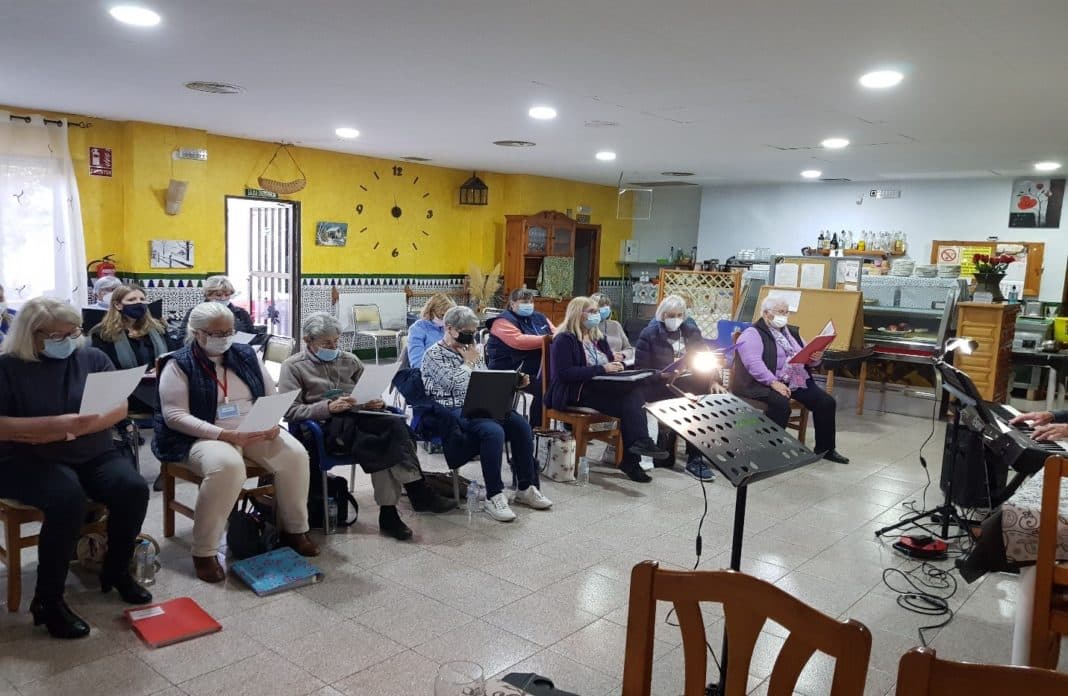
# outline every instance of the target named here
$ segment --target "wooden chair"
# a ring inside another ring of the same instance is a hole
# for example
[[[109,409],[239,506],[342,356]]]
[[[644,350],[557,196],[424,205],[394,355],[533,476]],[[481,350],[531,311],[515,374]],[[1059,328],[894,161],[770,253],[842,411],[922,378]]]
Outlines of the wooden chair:
[[[541,427],[548,430],[552,421],[563,423],[569,425],[576,444],[576,458],[585,456],[589,440],[600,440],[614,446],[615,452],[614,464],[618,468],[622,461],[623,453],[622,433],[618,418],[602,414],[593,409],[582,407],[574,407],[563,410],[552,409],[547,406],[546,400],[550,379],[550,344],[553,336],[542,337],[541,365],[540,370],[543,408]]]
[[[0,561],[8,567],[7,590],[7,607],[9,612],[17,612],[20,606],[22,585],[21,550],[38,545],[39,535],[35,534],[26,536],[22,535],[22,525],[43,522],[44,516],[40,509],[13,500],[0,498],[0,522],[4,527],[4,542],[0,549]],[[93,513],[93,521],[83,526],[82,535],[93,532],[106,534],[106,515],[98,514],[105,510],[101,504],[91,502],[88,509]]]
[[[872,639],[869,630],[856,620],[841,622],[827,616],[770,583],[735,571],[680,571],[659,569],[655,561],[643,561],[632,569],[622,692],[623,696],[650,696],[653,667],[653,651],[657,601],[668,601],[674,604],[681,629],[685,662],[685,696],[704,696],[706,687],[707,639],[699,603],[703,601],[722,603],[726,619],[725,629],[729,647],[725,696],[745,696],[755,644],[766,621],[771,620],[788,629],[789,635],[776,660],[770,678],[768,696],[786,696],[792,693],[801,672],[815,652],[820,651],[836,660],[830,696],[861,696],[864,692]]]
[[[790,407],[791,411],[785,428],[797,430],[797,439],[805,445],[810,410],[798,401],[791,399]],[[763,413],[767,411],[767,402],[756,399],[753,399],[734,394],[755,409]],[[734,367],[733,362],[728,372],[728,390],[733,382]],[[732,335],[732,343],[736,343],[741,332],[736,330]]]
[[[1034,603],[1031,630],[1029,663],[1032,667],[1057,668],[1062,635],[1068,634],[1068,564],[1057,562],[1059,511],[1062,478],[1068,478],[1068,457],[1050,456],[1045,462],[1038,540],[1038,552],[1036,562]]]
[[[934,650],[929,648],[914,648],[902,656],[899,665],[896,689],[896,696],[918,696],[960,694],[972,696],[1002,696],[1006,694],[1025,694],[1029,696],[1063,696],[1068,693],[1068,675],[1049,670],[1018,666],[976,664],[938,659]]]
[[[203,477],[184,467],[181,463],[171,462],[161,462],[161,475],[163,482],[163,519],[164,537],[169,538],[175,536],[175,513],[179,513],[192,520],[194,516],[194,509],[176,500],[175,493],[177,479],[193,483],[199,486],[203,481]],[[239,496],[239,501],[248,496],[265,495],[274,495],[275,491],[273,483],[242,490]],[[265,477],[270,475],[269,471],[259,465],[246,461],[246,475],[249,479]]]

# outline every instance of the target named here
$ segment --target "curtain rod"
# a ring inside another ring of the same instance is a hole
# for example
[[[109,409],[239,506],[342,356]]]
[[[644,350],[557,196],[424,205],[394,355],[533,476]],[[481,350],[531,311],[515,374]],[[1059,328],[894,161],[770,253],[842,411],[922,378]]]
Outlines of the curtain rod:
[[[68,121],[68,127],[91,128],[93,124],[85,121]],[[10,120],[21,120],[27,123],[31,123],[31,116],[10,114],[9,117]],[[59,126],[63,125],[63,120],[50,119],[44,118],[43,121],[46,124],[53,124]]]

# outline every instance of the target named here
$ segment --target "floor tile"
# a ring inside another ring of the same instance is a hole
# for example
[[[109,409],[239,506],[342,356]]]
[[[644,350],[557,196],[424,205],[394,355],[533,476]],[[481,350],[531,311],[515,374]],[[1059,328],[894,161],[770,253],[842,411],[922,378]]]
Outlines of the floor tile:
[[[612,693],[618,694],[621,684],[620,677],[605,674],[551,650],[543,650],[538,653],[501,671],[496,677],[500,678],[510,672],[533,673],[551,677],[555,688],[572,693],[586,695],[598,695]]]
[[[252,638],[238,632],[226,630],[231,619],[222,619],[223,630],[217,633],[157,649],[151,647],[139,641],[133,652],[144,662],[172,683],[180,683],[259,654],[265,650],[264,646]]]
[[[268,651],[179,684],[180,688],[191,696],[262,696],[269,693],[302,696],[318,690],[324,685],[319,679],[291,663],[280,655]]]
[[[554,601],[552,595],[534,594],[509,604],[484,616],[483,620],[544,647],[552,644],[597,620],[599,615],[581,610],[571,603]]]
[[[359,623],[385,636],[398,643],[410,648],[460,627],[475,619],[471,616],[429,597],[417,596],[400,603],[396,603],[358,615],[355,620]]]
[[[19,691],[25,696],[32,696],[68,693],[91,694],[120,694],[134,696],[151,694],[169,687],[169,682],[143,662],[133,655],[123,652],[90,662],[19,687]]]
[[[277,652],[295,665],[327,683],[335,682],[405,650],[404,646],[389,639],[385,636],[351,620],[306,634],[295,633],[290,639],[277,648]]]
[[[434,684],[438,663],[413,651],[406,651],[392,656],[347,678],[337,682],[332,687],[338,691],[349,696],[413,696],[419,694],[433,694]]]
[[[495,674],[509,666],[530,657],[541,650],[537,644],[522,638],[489,623],[479,620],[470,623],[429,641],[417,647],[416,652],[438,663],[456,660],[470,660],[482,666],[485,674]]]
[[[604,619],[600,619],[551,646],[551,650],[606,674],[622,679],[626,640],[626,627]],[[671,644],[654,639],[654,659],[669,652],[674,648]]]

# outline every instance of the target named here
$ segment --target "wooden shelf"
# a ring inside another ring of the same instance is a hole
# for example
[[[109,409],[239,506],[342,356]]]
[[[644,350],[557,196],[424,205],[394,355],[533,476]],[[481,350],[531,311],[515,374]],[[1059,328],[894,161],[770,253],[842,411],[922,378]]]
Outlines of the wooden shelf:
[[[889,257],[904,256],[904,253],[889,252],[882,250],[867,250],[845,249],[843,252],[844,256],[877,257],[887,258]],[[816,250],[823,256],[830,256],[831,250],[827,249]]]

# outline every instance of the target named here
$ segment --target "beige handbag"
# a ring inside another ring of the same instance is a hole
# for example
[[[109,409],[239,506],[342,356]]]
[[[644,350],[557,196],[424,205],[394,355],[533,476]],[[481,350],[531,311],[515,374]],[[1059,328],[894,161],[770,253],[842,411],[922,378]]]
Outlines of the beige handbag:
[[[576,482],[576,446],[574,438],[568,432],[556,430],[539,430],[535,430],[535,456],[541,465],[541,472],[548,478],[557,482]]]

